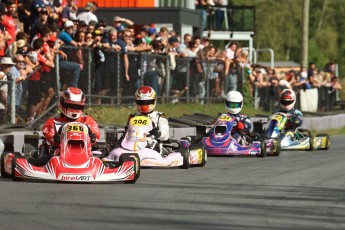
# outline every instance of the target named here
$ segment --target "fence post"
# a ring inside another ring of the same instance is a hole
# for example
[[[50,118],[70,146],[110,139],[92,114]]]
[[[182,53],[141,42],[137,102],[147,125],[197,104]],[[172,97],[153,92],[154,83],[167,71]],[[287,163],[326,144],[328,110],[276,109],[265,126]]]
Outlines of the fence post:
[[[88,91],[89,99],[88,104],[89,108],[91,108],[92,102],[92,94],[91,96],[92,92],[91,89],[92,79],[91,81],[92,73],[91,75],[92,67],[92,61],[91,48],[89,48],[87,49],[88,53]]]
[[[55,58],[55,62],[56,78],[56,89],[57,89],[56,91],[59,97],[60,85],[60,76],[59,61],[59,56],[60,55],[56,54]]]
[[[11,91],[11,124],[15,124],[16,122],[15,117],[16,119],[16,110],[15,99],[16,91],[15,93],[16,87],[16,85],[15,80],[12,75],[12,78],[10,79]]]
[[[122,92],[120,90],[121,86],[120,81],[121,73],[120,58],[123,58],[120,56],[120,52],[117,52],[115,53],[116,57],[116,66],[117,72],[116,70],[117,85],[116,83],[117,104],[120,105],[121,103],[122,96]],[[125,72],[124,73],[125,75]]]
[[[171,74],[170,70],[171,72],[170,60],[170,56],[168,55],[166,59],[166,81],[165,79],[166,87],[165,92],[166,92],[164,100],[166,104],[169,100],[168,99],[170,96],[171,86],[170,82],[171,84]]]
[[[186,90],[187,104],[191,103],[190,102],[190,70],[189,72],[190,66],[190,62],[189,58],[187,58],[183,59],[187,61],[186,66],[187,71],[186,74],[187,75],[186,84],[188,88],[187,92]]]

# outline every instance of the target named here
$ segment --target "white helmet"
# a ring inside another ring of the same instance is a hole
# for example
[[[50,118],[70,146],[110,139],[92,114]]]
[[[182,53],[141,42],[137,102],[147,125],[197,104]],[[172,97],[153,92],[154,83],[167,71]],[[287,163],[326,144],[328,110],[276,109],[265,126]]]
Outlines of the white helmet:
[[[294,106],[296,102],[296,96],[294,91],[290,89],[284,89],[280,94],[279,99],[280,97],[280,103],[281,109],[287,111],[291,109],[295,107]]]
[[[79,88],[73,87],[68,87],[60,96],[59,108],[62,114],[71,119],[77,119],[82,116],[82,113],[84,108],[85,102],[85,98],[84,94]]]
[[[242,110],[243,104],[243,97],[241,93],[237,91],[231,91],[227,93],[225,102],[226,108],[229,114],[237,114]]]

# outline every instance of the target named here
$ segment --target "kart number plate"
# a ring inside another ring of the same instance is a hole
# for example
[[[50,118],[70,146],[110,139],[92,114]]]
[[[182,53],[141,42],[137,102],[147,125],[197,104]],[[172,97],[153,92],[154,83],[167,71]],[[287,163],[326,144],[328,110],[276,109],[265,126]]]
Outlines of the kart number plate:
[[[130,126],[144,126],[149,125],[149,123],[150,119],[148,117],[144,117],[140,116],[139,117],[135,117],[130,120]]]
[[[87,129],[86,131],[83,126],[77,125],[69,125],[67,128],[67,132],[82,132],[86,133]]]
[[[233,118],[229,116],[224,115],[218,118],[220,119],[217,120],[224,121],[231,121]]]

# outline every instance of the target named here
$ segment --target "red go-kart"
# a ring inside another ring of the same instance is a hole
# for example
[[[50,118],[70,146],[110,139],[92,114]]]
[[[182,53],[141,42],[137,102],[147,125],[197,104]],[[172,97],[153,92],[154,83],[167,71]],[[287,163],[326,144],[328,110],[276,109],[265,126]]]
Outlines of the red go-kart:
[[[91,142],[87,125],[77,122],[70,122],[61,127],[61,135],[60,146],[55,150],[53,155],[46,165],[40,166],[32,164],[30,160],[31,155],[24,156],[18,152],[4,152],[1,157],[1,175],[5,178],[11,178],[16,181],[30,179],[69,182],[120,182],[135,183],[140,174],[140,161],[138,155],[134,153],[130,153],[122,155],[118,164],[114,165],[106,165],[97,157],[93,156],[91,149]]]

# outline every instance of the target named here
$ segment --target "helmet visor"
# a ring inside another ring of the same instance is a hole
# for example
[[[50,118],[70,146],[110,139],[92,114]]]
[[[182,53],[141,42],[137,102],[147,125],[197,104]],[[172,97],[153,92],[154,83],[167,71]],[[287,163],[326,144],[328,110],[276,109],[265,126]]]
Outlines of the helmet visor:
[[[229,108],[234,109],[241,108],[242,102],[234,102],[226,101],[226,106]]]
[[[155,99],[152,99],[148,100],[136,100],[137,105],[151,105],[155,103]]]
[[[294,101],[292,100],[280,100],[280,103],[285,106],[292,104]]]
[[[63,100],[60,100],[61,106],[62,106],[67,109],[78,110],[82,110],[84,109],[84,105],[76,104],[67,103]]]

